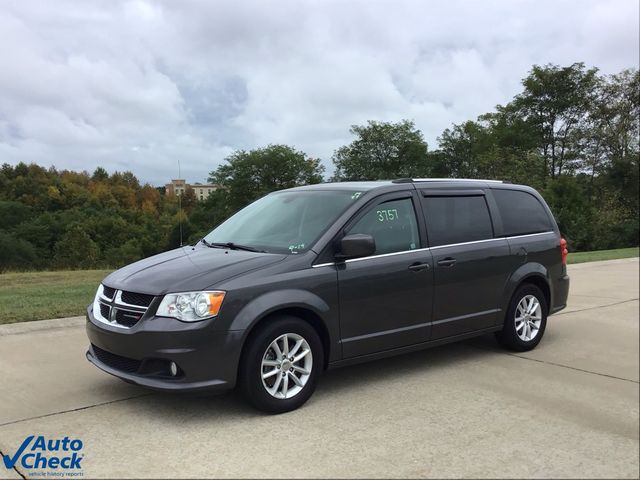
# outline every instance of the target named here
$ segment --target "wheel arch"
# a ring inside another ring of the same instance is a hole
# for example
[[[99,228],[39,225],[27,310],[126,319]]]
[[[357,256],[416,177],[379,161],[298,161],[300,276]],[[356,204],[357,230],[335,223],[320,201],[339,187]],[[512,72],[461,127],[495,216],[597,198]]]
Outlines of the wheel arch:
[[[539,275],[532,274],[526,277],[520,282],[516,290],[525,284],[531,284],[536,286],[542,291],[545,298],[547,309],[547,314],[551,307],[551,290],[547,279]]]
[[[323,345],[324,361],[323,368],[327,368],[332,350],[332,346],[335,342],[327,324],[327,317],[330,313],[330,307],[324,300],[308,291],[300,290],[284,290],[282,291],[270,292],[256,298],[241,310],[232,324],[231,329],[238,330],[244,330],[240,358],[244,355],[246,347],[251,338],[260,327],[273,318],[282,315],[287,315],[297,317],[311,325],[317,332]]]
[[[513,273],[508,282],[501,304],[503,312],[507,311],[510,301],[517,290],[523,285],[527,283],[532,284],[540,288],[544,295],[548,311],[552,309],[552,291],[549,278],[548,270],[542,264],[536,263],[528,263],[520,267],[517,271]]]

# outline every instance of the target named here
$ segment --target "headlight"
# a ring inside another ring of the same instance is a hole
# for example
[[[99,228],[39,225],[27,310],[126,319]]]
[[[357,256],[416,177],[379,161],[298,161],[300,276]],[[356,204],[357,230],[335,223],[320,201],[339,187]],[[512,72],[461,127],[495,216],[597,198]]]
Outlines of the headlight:
[[[225,296],[225,292],[221,291],[206,291],[202,292],[189,292],[166,294],[157,310],[156,315],[158,316],[175,318],[182,321],[189,322],[198,321],[217,316]]]

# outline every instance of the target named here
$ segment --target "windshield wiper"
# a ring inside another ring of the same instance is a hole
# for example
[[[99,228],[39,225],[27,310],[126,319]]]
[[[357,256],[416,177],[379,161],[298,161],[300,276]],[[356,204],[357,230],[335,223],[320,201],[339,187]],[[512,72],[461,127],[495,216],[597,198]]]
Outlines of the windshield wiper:
[[[264,250],[258,249],[253,247],[235,243],[233,242],[209,242],[204,239],[200,240],[208,247],[213,248],[226,248],[234,250],[240,250],[261,253],[268,253]]]

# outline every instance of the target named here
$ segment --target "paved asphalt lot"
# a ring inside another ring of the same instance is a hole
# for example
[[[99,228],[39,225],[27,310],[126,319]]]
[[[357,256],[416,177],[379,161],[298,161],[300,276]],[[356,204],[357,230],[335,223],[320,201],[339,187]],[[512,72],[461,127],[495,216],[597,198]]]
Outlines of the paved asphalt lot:
[[[41,434],[55,438],[67,436],[80,438],[85,443],[84,477],[428,477],[639,477],[639,397],[638,258],[569,266],[572,284],[569,308],[550,319],[544,340],[535,351],[516,355],[499,350],[492,336],[335,371],[324,376],[314,396],[301,410],[278,416],[264,416],[245,406],[235,394],[211,397],[151,393],[99,372],[84,359],[86,341],[82,319],[50,321],[5,326],[0,329],[0,451],[13,454],[28,434]],[[0,466],[0,473],[18,478],[17,473]]]

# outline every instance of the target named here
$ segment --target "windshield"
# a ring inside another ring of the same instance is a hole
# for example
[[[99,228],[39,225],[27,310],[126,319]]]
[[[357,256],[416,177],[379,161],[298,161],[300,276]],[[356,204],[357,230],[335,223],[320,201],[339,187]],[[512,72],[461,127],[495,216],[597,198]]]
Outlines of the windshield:
[[[308,250],[330,224],[353,202],[360,196],[361,192],[343,191],[310,191],[277,192],[267,195],[241,210],[217,227],[204,238],[208,244],[225,244],[230,243],[251,247],[271,253],[288,253],[295,254]]]

